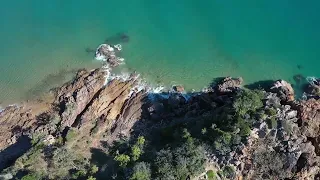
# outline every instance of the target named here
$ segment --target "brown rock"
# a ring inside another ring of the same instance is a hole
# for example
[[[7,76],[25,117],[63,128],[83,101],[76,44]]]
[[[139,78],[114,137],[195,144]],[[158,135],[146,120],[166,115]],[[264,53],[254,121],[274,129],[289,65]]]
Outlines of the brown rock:
[[[98,93],[97,97],[93,99],[91,104],[88,106],[86,110],[81,117],[82,123],[84,123],[88,121],[96,119],[104,115],[106,119],[115,120],[120,113],[126,99],[128,99],[129,94],[132,86],[135,82],[133,80],[122,82],[118,80],[113,80],[103,89]]]
[[[179,93],[181,93],[185,91],[184,87],[180,85],[176,85],[178,86],[174,86],[173,89],[175,91]]]
[[[294,91],[290,83],[287,82],[283,80],[280,80],[276,81],[271,89],[272,91],[278,94],[278,96],[282,99],[280,100],[287,101],[294,101]]]
[[[17,139],[25,132],[29,130],[35,122],[34,116],[32,115],[23,108],[25,107],[10,106],[6,108],[0,113],[0,151],[4,149],[10,145],[14,144],[16,140]]]
[[[298,108],[298,112],[300,117],[302,121],[301,126],[302,133],[308,137],[316,137],[320,136],[320,100],[310,99],[309,100],[300,102]]]
[[[99,91],[103,86],[105,82],[105,78],[104,77],[105,73],[101,69],[97,69],[90,72],[83,70],[79,72],[76,77],[72,82],[68,83],[63,86],[58,90],[57,95],[55,102],[60,108],[60,113],[62,121],[61,124],[62,127],[71,126],[75,121],[78,115],[83,112],[88,104]]]
[[[219,83],[217,89],[218,87],[218,92],[223,93],[227,93],[232,92],[239,88],[240,88],[241,84],[243,83],[243,79],[241,77],[237,78],[227,77],[224,79]]]

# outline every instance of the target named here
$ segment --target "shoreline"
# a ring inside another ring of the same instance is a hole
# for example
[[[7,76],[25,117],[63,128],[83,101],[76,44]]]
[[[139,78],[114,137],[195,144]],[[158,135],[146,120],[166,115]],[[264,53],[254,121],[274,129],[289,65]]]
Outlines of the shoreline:
[[[118,53],[122,50],[122,46],[119,44],[114,45],[104,44],[100,44],[97,48],[95,52],[95,60],[102,61],[101,69],[106,72],[105,79],[105,86],[109,82],[115,79],[125,81],[129,79],[132,74],[141,80],[140,81],[136,88],[140,91],[143,89],[147,89],[147,91],[158,93],[164,92],[167,93],[174,92],[173,88],[176,86],[185,86],[180,84],[173,84],[169,86],[158,83],[151,85],[148,80],[140,76],[140,74],[132,70],[125,73],[121,71],[118,73],[112,73],[114,68],[121,68],[121,65],[125,64],[125,59],[121,57],[118,57]],[[42,92],[39,94],[33,94],[34,98],[32,99],[28,99],[23,98],[17,102],[2,104],[0,102],[0,112],[7,107],[12,106],[17,106],[27,103],[31,101],[33,105],[37,101],[46,101],[45,96],[52,95],[52,89],[57,89],[67,83],[73,79],[62,81],[59,85],[55,86],[50,90],[46,92]],[[305,86],[312,84],[312,82],[317,81],[317,78],[312,76],[304,77],[300,75],[296,75],[294,78],[299,85],[299,87],[293,87],[294,91],[303,92],[297,96],[298,99],[303,98],[305,91]],[[247,84],[245,82],[241,84],[249,89],[258,88],[269,88],[271,82],[275,82],[276,80],[263,80]],[[213,81],[208,84],[202,87],[198,87],[199,91],[193,89],[186,91],[182,92],[185,94],[197,92],[199,93],[207,91],[216,82],[214,81],[221,78],[213,78]],[[72,76],[74,77],[76,73],[84,68],[81,68],[77,70],[69,70],[73,73]],[[299,83],[302,82],[302,84]]]
[[[19,163],[24,162],[23,158],[28,158],[28,153],[40,153],[34,150],[39,143],[49,148],[57,146],[58,150],[62,147],[69,148],[73,150],[79,149],[78,156],[90,158],[92,148],[107,151],[103,142],[109,145],[123,137],[137,137],[131,133],[150,137],[153,131],[163,128],[174,126],[185,123],[192,125],[197,118],[205,119],[214,115],[216,111],[233,101],[241,93],[252,93],[245,102],[250,101],[262,93],[266,102],[265,106],[259,105],[267,110],[274,106],[276,108],[272,113],[279,113],[279,122],[286,118],[295,128],[298,116],[297,109],[302,108],[303,118],[311,116],[308,107],[313,106],[317,109],[318,101],[311,99],[305,102],[295,100],[293,87],[284,80],[274,81],[268,91],[260,90],[246,90],[242,85],[243,79],[228,77],[221,79],[203,91],[190,93],[185,93],[183,86],[177,86],[171,91],[162,92],[162,87],[150,87],[137,73],[121,76],[111,74],[109,67],[90,70],[84,70],[78,71],[74,79],[57,88],[52,97],[41,103],[28,102],[19,106],[11,106],[4,109],[0,114],[0,121],[3,125],[0,129],[1,142],[0,147],[0,169],[12,166],[3,172],[13,175],[19,169]],[[237,176],[242,174],[250,176],[242,167],[238,167],[236,162],[247,163],[240,160],[244,155],[219,155],[206,152],[208,163],[214,165],[216,169],[222,168],[226,165],[234,167]],[[255,149],[254,143],[257,139],[261,141],[260,132],[272,134],[273,130],[266,129],[267,123],[258,121],[259,128],[253,128],[252,133],[248,134],[249,144],[240,144],[251,151]],[[302,145],[298,144],[299,150],[304,151],[303,147],[310,146],[310,143],[303,143]],[[290,141],[295,142],[297,136],[292,136]],[[288,154],[288,157],[294,156],[298,158],[298,154]],[[283,126],[277,131],[284,133]],[[234,161],[224,161],[229,158],[234,158]],[[9,163],[17,161],[14,165]],[[298,136],[299,142],[302,137]],[[247,158],[252,156],[247,154]],[[67,136],[72,133],[76,134]]]

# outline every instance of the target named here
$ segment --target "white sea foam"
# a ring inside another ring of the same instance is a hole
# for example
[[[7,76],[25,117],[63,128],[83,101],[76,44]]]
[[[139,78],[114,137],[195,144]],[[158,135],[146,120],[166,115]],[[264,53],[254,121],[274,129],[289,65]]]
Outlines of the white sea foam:
[[[315,77],[307,77],[306,79],[308,82],[309,83],[312,85],[316,85],[313,83],[317,82],[317,78]]]
[[[177,93],[171,89],[171,91],[165,91],[166,87],[162,85],[151,86],[147,81],[141,78],[140,79],[140,74],[131,74],[126,72],[122,72],[119,74],[114,74],[112,73],[112,69],[109,65],[108,62],[105,62],[102,68],[106,73],[105,78],[105,85],[106,85],[113,80],[127,81],[132,79],[136,80],[135,86],[131,88],[127,98],[131,97],[135,94],[139,92],[144,91],[148,94],[148,98],[151,100],[162,99],[168,99],[172,93]],[[117,58],[121,63],[119,64],[123,64],[126,60],[123,58],[117,57],[114,50],[117,49],[115,50],[121,51],[123,47],[119,44],[115,45],[116,46],[111,46],[107,44],[100,44],[96,51],[96,59],[101,61],[108,61],[108,58]],[[189,100],[191,96],[185,93],[180,93],[187,101]],[[100,48],[105,48],[100,51]],[[104,53],[100,52],[103,51],[104,51]],[[107,54],[107,56],[105,55],[103,54]]]
[[[123,50],[122,49],[122,45],[120,44],[114,45],[114,47],[119,51]]]

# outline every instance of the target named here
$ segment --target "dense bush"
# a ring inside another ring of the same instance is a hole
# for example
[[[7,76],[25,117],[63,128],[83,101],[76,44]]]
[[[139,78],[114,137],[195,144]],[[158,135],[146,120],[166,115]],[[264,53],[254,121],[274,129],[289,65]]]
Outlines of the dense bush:
[[[150,180],[151,178],[151,173],[150,164],[143,162],[139,162],[135,164],[132,171],[132,176],[131,174],[130,180]]]
[[[263,105],[262,99],[264,98],[264,93],[260,90],[244,90],[238,94],[237,95],[233,104],[233,106],[235,110],[238,115],[243,116],[248,113],[255,112],[256,112],[256,110],[264,106]]]
[[[190,133],[184,128],[182,136],[181,142],[177,144],[172,148],[163,149],[156,153],[156,158],[154,163],[156,175],[157,178],[162,179],[184,179],[188,176],[193,176],[198,174],[204,171],[204,165],[205,161],[204,150],[201,146],[196,143],[194,138],[192,138]]]

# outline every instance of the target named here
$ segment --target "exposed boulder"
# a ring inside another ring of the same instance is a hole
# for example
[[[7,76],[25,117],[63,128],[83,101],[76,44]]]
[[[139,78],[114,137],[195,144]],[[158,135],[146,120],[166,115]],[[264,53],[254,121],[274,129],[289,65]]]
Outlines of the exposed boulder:
[[[176,85],[178,86],[174,86],[173,89],[175,92],[181,93],[185,91],[184,87],[180,85]]]
[[[241,87],[242,82],[243,84],[243,79],[241,77],[237,78],[227,77],[222,80],[222,81],[218,83],[217,89],[219,93],[229,93],[234,91]]]
[[[278,94],[282,101],[294,101],[294,91],[291,85],[291,84],[286,81],[282,80],[279,80],[274,83],[273,87],[271,87],[271,91]]]

